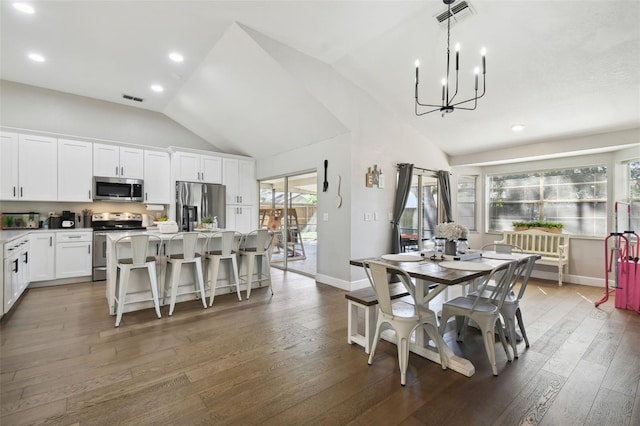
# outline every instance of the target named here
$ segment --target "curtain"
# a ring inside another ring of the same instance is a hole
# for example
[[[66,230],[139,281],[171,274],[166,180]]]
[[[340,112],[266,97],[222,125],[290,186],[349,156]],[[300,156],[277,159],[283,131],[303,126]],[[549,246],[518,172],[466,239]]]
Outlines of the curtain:
[[[400,220],[404,211],[407,200],[411,187],[413,168],[413,164],[403,163],[398,165],[398,180],[394,205],[392,227],[392,234],[391,238],[392,244],[392,253],[400,253],[400,233],[399,226]]]
[[[440,200],[442,208],[439,211],[439,223],[453,222],[451,196],[450,175],[448,171],[440,170],[437,172],[437,176],[439,187]]]

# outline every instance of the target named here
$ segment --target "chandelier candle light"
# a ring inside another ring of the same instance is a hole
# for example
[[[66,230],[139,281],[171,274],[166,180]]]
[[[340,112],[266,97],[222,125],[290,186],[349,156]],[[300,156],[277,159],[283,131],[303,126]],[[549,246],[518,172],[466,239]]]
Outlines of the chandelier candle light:
[[[418,91],[419,77],[419,59],[415,63],[415,114],[419,116],[431,113],[439,110],[443,116],[454,111],[454,109],[471,110],[475,110],[477,105],[477,100],[485,95],[486,87],[486,49],[482,48],[481,52],[482,58],[483,89],[482,94],[478,96],[479,76],[480,69],[477,66],[474,70],[475,74],[475,97],[453,103],[458,92],[459,56],[460,45],[458,42],[455,47],[456,54],[455,67],[455,92],[450,97],[449,88],[450,58],[450,23],[452,15],[451,10],[451,4],[457,0],[443,0],[444,4],[448,5],[447,26],[447,54],[446,77],[442,79],[442,100],[440,105],[420,103]],[[419,107],[429,107],[435,109],[419,112]],[[473,106],[459,106],[473,101]]]

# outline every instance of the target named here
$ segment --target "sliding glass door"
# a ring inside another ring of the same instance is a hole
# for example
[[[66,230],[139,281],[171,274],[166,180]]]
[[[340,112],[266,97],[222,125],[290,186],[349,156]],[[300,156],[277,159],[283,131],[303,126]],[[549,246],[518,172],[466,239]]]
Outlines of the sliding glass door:
[[[316,273],[317,234],[317,172],[310,172],[260,181],[260,227],[271,229],[274,233],[271,248],[271,262],[272,266],[312,276]]]
[[[401,251],[419,251],[425,249],[426,242],[432,240],[435,235],[435,228],[438,222],[438,184],[436,176],[431,173],[421,173],[420,170],[412,176],[411,188],[400,223],[401,245]]]

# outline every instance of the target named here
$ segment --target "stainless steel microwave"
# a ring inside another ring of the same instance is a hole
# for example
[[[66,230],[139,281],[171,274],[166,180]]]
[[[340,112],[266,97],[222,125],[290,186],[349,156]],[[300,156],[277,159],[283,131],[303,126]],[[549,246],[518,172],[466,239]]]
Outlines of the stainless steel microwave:
[[[122,201],[133,202],[143,202],[143,180],[137,179],[106,177],[94,177],[94,195],[93,199],[96,200]]]

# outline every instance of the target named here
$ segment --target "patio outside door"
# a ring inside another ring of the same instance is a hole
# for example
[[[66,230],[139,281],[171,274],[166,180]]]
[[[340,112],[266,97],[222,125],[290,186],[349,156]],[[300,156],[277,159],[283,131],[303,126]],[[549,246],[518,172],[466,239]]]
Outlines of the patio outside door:
[[[271,266],[300,273],[312,277],[316,276],[317,232],[317,174],[316,171],[260,181],[260,227],[271,229],[274,233],[271,248]]]

